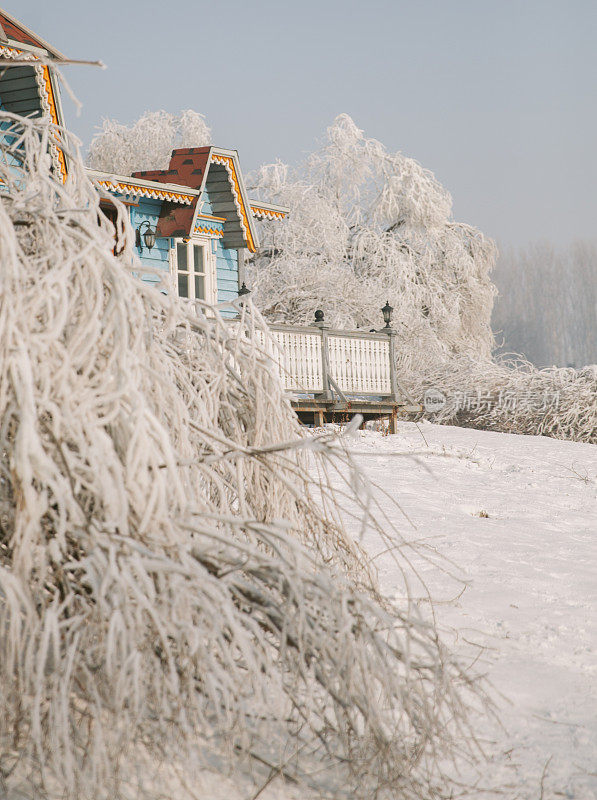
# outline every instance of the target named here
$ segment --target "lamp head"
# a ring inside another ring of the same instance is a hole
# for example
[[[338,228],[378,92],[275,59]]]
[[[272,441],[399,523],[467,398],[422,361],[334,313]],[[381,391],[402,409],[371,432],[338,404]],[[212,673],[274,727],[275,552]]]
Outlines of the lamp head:
[[[152,250],[156,243],[156,236],[157,234],[156,229],[152,228],[148,220],[144,220],[136,229],[135,234],[135,243],[142,253],[144,245],[148,251]]]
[[[381,309],[386,328],[390,328],[392,326],[390,325],[392,318],[393,308],[387,300],[385,306]]]

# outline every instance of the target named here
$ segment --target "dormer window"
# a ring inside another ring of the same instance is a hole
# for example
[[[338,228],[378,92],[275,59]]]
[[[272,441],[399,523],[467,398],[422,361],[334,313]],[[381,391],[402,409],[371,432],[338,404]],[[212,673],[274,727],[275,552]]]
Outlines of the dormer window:
[[[180,239],[175,241],[175,245],[173,253],[173,269],[176,279],[178,295],[183,298],[203,300],[212,303],[216,303],[216,281],[215,270],[209,242],[195,239],[187,240]]]

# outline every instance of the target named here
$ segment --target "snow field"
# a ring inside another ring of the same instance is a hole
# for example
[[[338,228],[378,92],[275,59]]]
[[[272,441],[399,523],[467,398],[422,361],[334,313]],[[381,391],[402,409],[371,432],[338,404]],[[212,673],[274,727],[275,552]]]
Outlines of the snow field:
[[[352,454],[376,488],[373,492],[381,508],[406,539],[424,541],[457,566],[446,563],[452,576],[416,556],[414,561],[436,603],[435,612],[447,642],[467,661],[476,658],[495,688],[497,708],[504,729],[488,719],[479,721],[479,732],[492,764],[483,786],[504,789],[506,798],[595,800],[597,791],[597,449],[594,445],[428,424],[401,423],[398,435],[384,437],[380,432],[362,431],[351,441]],[[390,595],[397,581],[396,566],[385,544],[369,534],[363,543],[377,563],[382,590]]]

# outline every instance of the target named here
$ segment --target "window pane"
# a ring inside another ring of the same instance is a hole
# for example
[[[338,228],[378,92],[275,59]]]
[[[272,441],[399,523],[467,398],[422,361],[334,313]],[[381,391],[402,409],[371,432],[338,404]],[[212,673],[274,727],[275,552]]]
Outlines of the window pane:
[[[179,270],[187,270],[188,266],[187,259],[187,245],[183,243],[177,243],[177,266]]]
[[[188,275],[178,273],[178,293],[180,297],[188,298],[189,294],[188,293]]]
[[[193,246],[194,256],[194,266],[195,272],[200,273],[205,273],[204,262],[204,248],[201,246],[195,245]]]
[[[206,299],[205,294],[205,278],[201,276],[195,276],[195,298],[204,300]]]

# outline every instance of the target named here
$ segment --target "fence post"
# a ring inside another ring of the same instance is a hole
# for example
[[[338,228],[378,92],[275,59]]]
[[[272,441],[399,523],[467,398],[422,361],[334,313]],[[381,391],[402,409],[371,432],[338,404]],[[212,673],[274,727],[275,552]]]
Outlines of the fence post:
[[[391,394],[391,398],[394,402],[398,402],[398,390],[396,377],[395,358],[395,345],[396,331],[392,328],[387,328],[386,331],[389,337],[390,384]]]
[[[317,395],[317,399],[325,401],[332,401],[332,396],[329,379],[329,363],[328,334],[329,326],[325,323],[323,310],[316,310],[315,317],[314,326],[319,328],[321,332],[322,377],[322,393]]]

